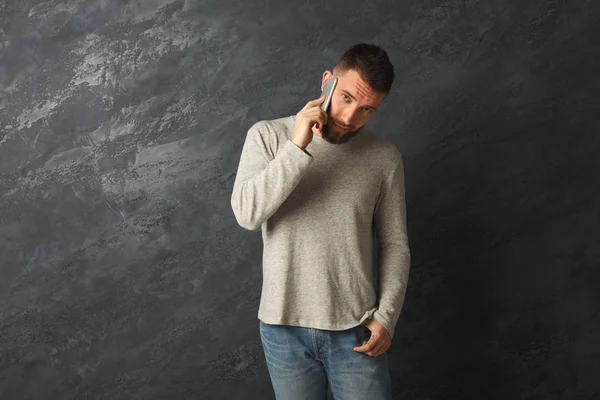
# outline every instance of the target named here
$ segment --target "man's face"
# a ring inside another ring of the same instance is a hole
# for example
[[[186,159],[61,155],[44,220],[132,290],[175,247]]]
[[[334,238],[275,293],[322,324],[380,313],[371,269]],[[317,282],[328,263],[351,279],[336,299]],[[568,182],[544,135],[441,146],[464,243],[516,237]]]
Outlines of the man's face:
[[[322,137],[330,143],[340,144],[345,142],[357,134],[359,130],[366,122],[370,120],[376,109],[382,104],[385,94],[374,90],[362,79],[356,70],[352,69],[335,75],[338,81],[332,97],[329,109],[327,110],[328,120],[322,131]],[[331,71],[327,71],[323,74],[321,90],[323,89],[326,80],[334,76]]]

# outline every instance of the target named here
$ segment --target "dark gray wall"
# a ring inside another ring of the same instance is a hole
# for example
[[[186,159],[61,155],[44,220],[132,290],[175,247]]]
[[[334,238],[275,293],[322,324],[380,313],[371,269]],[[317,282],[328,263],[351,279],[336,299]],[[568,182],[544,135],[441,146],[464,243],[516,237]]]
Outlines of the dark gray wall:
[[[370,125],[399,146],[405,157],[408,218],[413,261],[406,302],[390,355],[394,394],[397,399],[588,399],[599,395],[600,345],[600,189],[599,10],[598,1],[262,1],[75,0],[45,2],[0,0],[0,397],[4,399],[273,399],[259,338],[257,312],[261,281],[261,235],[238,227],[228,204],[246,130],[256,121],[291,115],[319,94],[320,77],[350,45],[359,42],[377,43],[388,50],[398,74],[394,89]]]

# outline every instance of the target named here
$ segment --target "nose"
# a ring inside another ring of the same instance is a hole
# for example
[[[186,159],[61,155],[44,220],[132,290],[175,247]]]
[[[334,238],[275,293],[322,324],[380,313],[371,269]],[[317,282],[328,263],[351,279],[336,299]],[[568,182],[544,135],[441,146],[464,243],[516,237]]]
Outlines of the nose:
[[[340,119],[340,123],[341,122],[346,126],[350,126],[355,112],[351,107],[346,107]]]

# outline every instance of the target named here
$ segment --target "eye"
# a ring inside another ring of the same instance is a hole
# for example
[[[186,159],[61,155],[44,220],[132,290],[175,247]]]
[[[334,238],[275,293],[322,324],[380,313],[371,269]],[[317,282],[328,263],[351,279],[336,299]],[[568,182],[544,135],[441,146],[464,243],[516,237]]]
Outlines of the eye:
[[[349,101],[349,97],[347,95],[343,94],[342,95],[342,96],[344,100],[344,101],[348,102]]]
[[[368,113],[372,113],[375,111],[372,109],[367,107],[366,106],[363,110]]]

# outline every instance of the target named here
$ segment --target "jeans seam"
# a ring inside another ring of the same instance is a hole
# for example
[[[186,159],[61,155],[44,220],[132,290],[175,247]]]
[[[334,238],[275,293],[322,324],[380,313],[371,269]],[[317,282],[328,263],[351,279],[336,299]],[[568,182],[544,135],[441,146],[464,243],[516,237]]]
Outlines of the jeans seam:
[[[314,328],[310,328],[311,336],[311,341],[312,339],[313,346],[315,353],[315,359],[321,361],[319,355],[319,350],[317,346],[316,334],[316,330]]]

